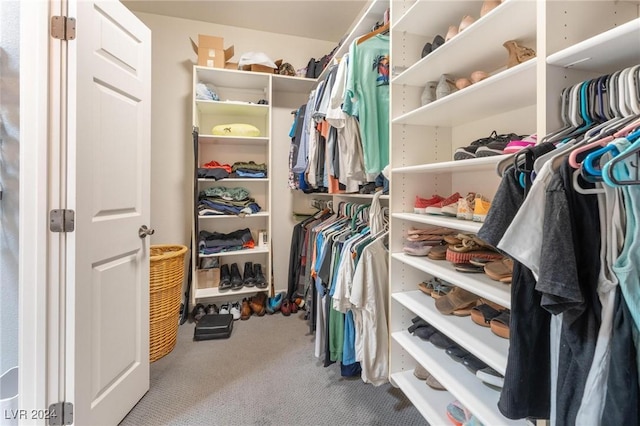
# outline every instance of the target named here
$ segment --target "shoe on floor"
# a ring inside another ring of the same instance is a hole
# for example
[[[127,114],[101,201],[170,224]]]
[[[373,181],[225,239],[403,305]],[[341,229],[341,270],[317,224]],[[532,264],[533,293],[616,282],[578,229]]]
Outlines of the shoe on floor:
[[[268,298],[266,306],[266,312],[270,314],[274,314],[274,313],[279,311],[281,307],[284,298],[284,294],[285,293],[281,292],[272,297]]]
[[[255,295],[248,300],[248,304],[249,304],[252,311],[254,313],[258,316],[263,316],[266,312],[266,308],[267,296],[265,292],[260,292]]]
[[[252,309],[248,301],[245,297],[242,302],[240,317],[241,320],[247,320],[251,317],[252,313]]]
[[[228,303],[223,303],[220,307],[219,314],[223,315],[225,314],[229,314],[230,312],[230,310],[231,304],[227,302]]]
[[[218,314],[219,310],[219,308],[214,304],[210,304],[206,306],[205,311],[207,315]]]
[[[281,304],[280,310],[283,315],[286,316],[290,316],[291,312],[291,302],[286,298],[285,297]]]
[[[235,302],[231,304],[231,306],[229,312],[233,316],[233,320],[239,320],[241,317],[241,311],[240,302]]]
[[[195,322],[198,322],[205,314],[206,316],[206,309],[203,304],[196,304],[193,309],[192,314],[193,317]]]

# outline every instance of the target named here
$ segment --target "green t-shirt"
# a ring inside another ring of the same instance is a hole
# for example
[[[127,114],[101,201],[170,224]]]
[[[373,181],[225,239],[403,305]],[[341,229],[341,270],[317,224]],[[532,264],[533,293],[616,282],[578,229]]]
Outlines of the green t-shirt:
[[[350,45],[349,60],[345,99],[343,106],[343,111],[359,118],[364,156],[364,163],[366,172],[372,174],[379,174],[389,163],[389,83],[390,73],[389,36],[379,34],[359,44],[355,41]]]

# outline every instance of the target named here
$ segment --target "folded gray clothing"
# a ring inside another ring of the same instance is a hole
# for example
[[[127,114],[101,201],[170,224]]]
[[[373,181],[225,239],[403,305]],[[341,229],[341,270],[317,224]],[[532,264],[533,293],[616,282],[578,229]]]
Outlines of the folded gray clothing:
[[[215,232],[210,232],[203,230],[199,232],[199,245],[206,248],[221,247],[241,246],[253,240],[251,232],[249,228],[237,230],[227,234]]]

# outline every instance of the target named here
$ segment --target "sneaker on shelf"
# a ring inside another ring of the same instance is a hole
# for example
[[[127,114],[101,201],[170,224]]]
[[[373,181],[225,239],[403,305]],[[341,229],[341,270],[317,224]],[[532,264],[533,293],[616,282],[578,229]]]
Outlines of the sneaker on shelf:
[[[503,154],[506,147],[513,141],[520,140],[525,137],[512,133],[495,136],[493,141],[489,143],[478,148],[476,152],[476,157],[483,157],[501,155]]]
[[[415,197],[414,209],[414,213],[425,214],[426,208],[443,200],[443,197],[436,194],[429,199],[425,199],[418,196]]]
[[[454,160],[459,161],[457,160],[462,160],[476,158],[476,152],[479,147],[478,145],[470,145],[458,148],[454,153]]]
[[[233,320],[239,320],[241,317],[241,311],[240,302],[235,302],[233,303],[232,303],[229,311],[233,316]]]
[[[488,212],[491,206],[491,202],[487,198],[482,196],[477,196],[474,202],[473,222],[484,222],[486,218]]]
[[[458,219],[467,220],[472,220],[473,218],[474,207],[475,203],[476,193],[470,191],[465,197],[458,200],[456,216]]]
[[[534,146],[537,142],[537,134],[533,134],[521,140],[513,140],[507,144],[504,150],[504,154],[509,154],[518,152],[522,149]]]
[[[443,207],[453,205],[451,204],[456,204],[461,195],[457,192],[444,199],[437,203],[431,205],[425,208],[425,213],[428,214],[439,215],[443,215]],[[457,211],[457,204],[456,206],[456,213]]]

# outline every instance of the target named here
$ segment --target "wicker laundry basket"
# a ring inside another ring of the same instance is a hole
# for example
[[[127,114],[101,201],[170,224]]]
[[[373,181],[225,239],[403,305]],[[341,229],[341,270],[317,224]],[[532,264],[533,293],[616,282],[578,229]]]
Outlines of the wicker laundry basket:
[[[176,343],[182,287],[184,276],[184,261],[187,247],[180,245],[152,245],[150,249],[150,347],[149,355],[152,363],[172,351]]]

